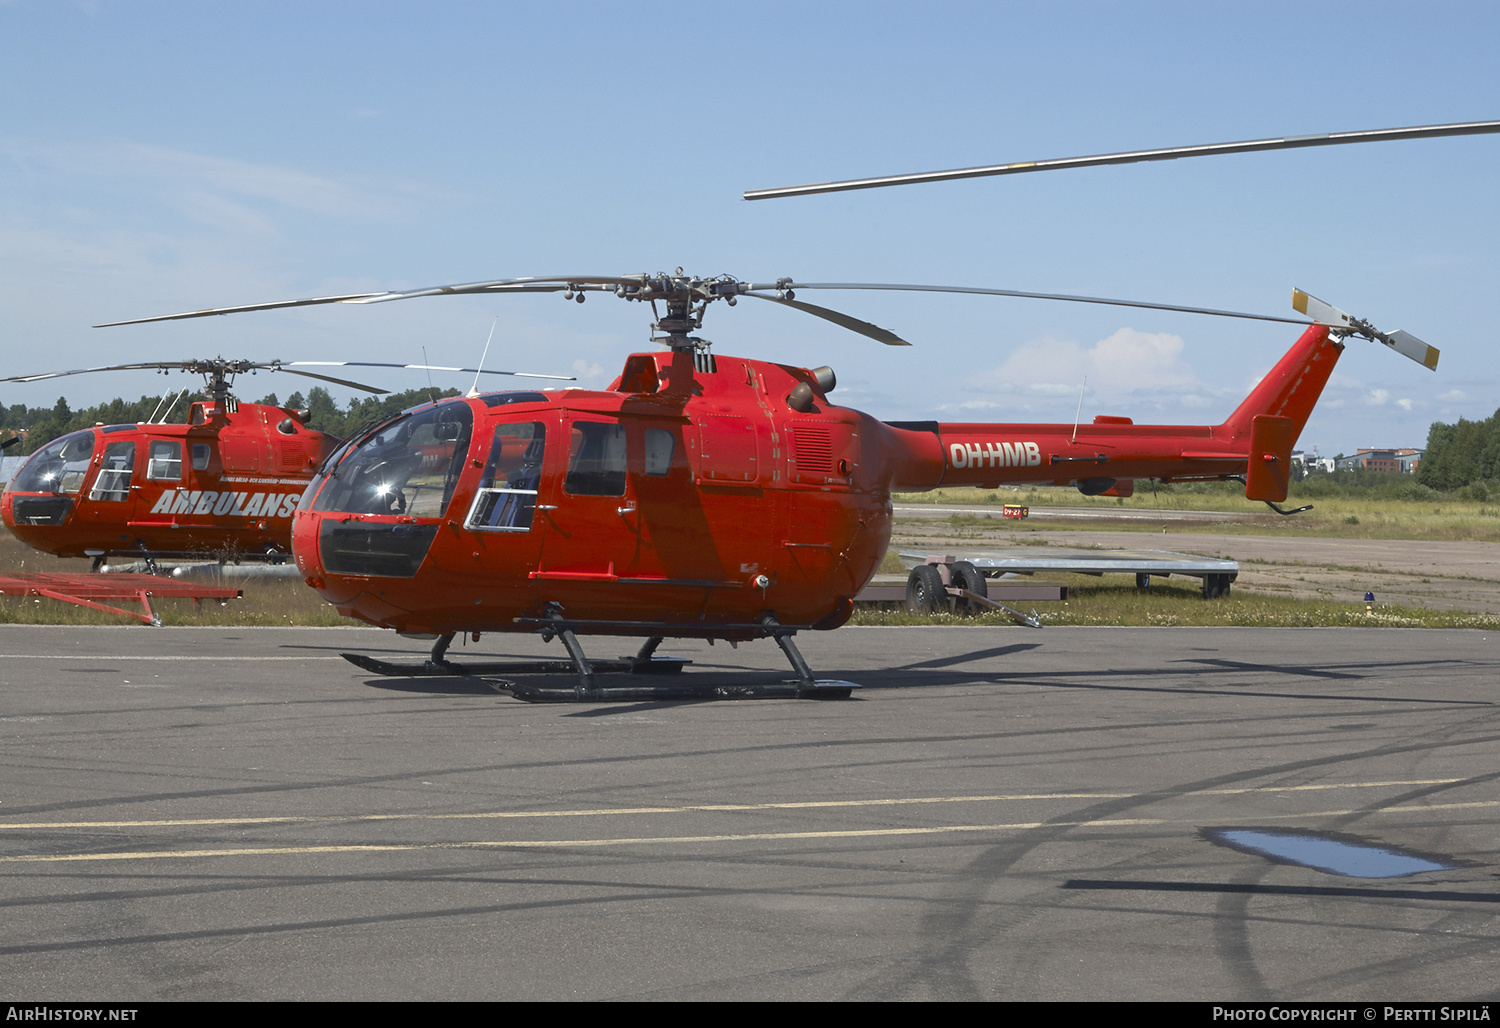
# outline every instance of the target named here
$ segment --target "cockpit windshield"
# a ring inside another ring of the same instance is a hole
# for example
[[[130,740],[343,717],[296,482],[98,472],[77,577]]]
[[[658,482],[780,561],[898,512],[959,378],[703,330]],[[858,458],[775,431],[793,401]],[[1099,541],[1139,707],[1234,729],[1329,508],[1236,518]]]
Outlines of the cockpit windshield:
[[[61,494],[77,494],[81,488],[94,450],[96,440],[95,431],[88,429],[67,435],[53,441],[34,454],[10,482],[8,489],[14,492],[35,492]]]
[[[467,403],[460,401],[440,405],[394,421],[359,440],[342,461],[325,465],[324,481],[312,506],[317,511],[406,515],[414,517],[441,517],[448,508],[469,450],[474,414]]]

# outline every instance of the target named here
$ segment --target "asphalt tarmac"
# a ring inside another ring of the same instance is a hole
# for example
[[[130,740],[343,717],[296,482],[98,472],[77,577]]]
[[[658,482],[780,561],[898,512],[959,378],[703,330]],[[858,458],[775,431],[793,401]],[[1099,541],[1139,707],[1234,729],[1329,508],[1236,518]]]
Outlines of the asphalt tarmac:
[[[377,679],[338,658],[350,649],[387,659],[421,659],[425,645],[373,630],[0,627],[0,980],[6,1000],[469,999],[932,999],[1495,1000],[1500,952],[1500,647],[1493,633],[1383,630],[853,628],[798,637],[818,674],[862,683],[853,700],[527,705],[473,679]],[[1222,845],[1206,833],[1225,828],[1320,834],[1428,857],[1449,868],[1382,879],[1315,869]],[[692,658],[693,681],[772,682],[787,673],[780,651],[767,641],[739,646],[669,643],[660,651]],[[561,653],[528,637],[490,637],[449,654],[457,660]],[[587,640],[598,657],[628,652],[624,640]]]

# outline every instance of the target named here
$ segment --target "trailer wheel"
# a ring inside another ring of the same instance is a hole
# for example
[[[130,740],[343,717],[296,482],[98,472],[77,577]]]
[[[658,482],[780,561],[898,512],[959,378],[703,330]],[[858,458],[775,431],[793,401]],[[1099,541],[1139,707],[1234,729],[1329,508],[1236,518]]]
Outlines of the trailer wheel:
[[[924,564],[913,568],[908,578],[906,597],[907,610],[914,614],[930,614],[936,612],[946,600],[946,594],[942,581],[941,573],[935,566]]]
[[[986,578],[975,565],[967,561],[957,561],[951,567],[952,584],[956,587],[976,594],[982,597],[987,596]],[[960,596],[955,603],[956,612],[965,615],[976,615],[982,613],[986,608]]]

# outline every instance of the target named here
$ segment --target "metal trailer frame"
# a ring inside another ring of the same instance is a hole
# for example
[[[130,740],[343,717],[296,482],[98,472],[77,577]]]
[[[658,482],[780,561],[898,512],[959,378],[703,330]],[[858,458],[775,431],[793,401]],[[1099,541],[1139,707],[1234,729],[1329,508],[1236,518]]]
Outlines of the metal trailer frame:
[[[145,574],[110,574],[84,573],[62,574],[35,573],[0,575],[0,595],[45,597],[88,608],[132,618],[152,626],[162,626],[161,618],[152,610],[149,597],[191,598],[197,606],[205,599],[215,599],[223,603],[243,596],[243,591],[237,588],[182,581]],[[107,599],[136,599],[143,609],[139,613],[100,602]]]
[[[987,578],[995,578],[1008,573],[1028,575],[1038,572],[1073,573],[1101,576],[1106,573],[1135,574],[1137,588],[1149,588],[1151,576],[1167,577],[1173,574],[1201,578],[1205,599],[1227,596],[1239,572],[1239,562],[1161,550],[1120,550],[1036,549],[1029,551],[991,551],[964,556],[927,554],[922,552],[900,551],[899,556],[903,564],[912,569],[921,565],[937,565],[946,587],[952,587],[952,566],[962,561],[971,564]]]

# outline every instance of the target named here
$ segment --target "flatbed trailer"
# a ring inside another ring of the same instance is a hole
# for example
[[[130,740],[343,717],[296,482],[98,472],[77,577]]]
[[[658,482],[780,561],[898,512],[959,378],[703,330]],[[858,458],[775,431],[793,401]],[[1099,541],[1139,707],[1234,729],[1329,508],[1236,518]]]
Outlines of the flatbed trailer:
[[[1135,574],[1137,588],[1149,588],[1151,577],[1188,576],[1201,578],[1204,597],[1210,599],[1228,595],[1239,570],[1239,562],[1162,550],[1102,550],[1047,548],[1027,548],[1015,550],[977,552],[971,555],[935,555],[922,552],[902,551],[898,556],[914,577],[923,566],[936,568],[946,584],[960,564],[973,569],[986,580],[1007,575],[1030,575],[1038,573],[1069,573],[1101,576],[1107,573]]]
[[[197,604],[206,598],[223,602],[243,596],[242,590],[229,586],[220,586],[194,581],[187,581],[145,574],[49,573],[0,575],[0,595],[45,597],[76,605],[136,619],[147,625],[160,626],[162,622],[151,606],[150,597],[190,598]],[[104,600],[132,600],[138,600],[143,610],[137,612],[100,602]]]

